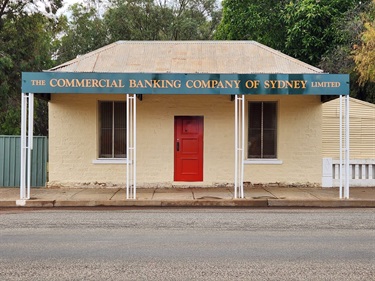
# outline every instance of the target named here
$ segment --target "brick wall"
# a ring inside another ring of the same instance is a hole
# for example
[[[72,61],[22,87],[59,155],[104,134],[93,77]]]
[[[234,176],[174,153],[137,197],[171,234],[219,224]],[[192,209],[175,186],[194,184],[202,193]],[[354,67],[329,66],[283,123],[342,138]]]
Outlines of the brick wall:
[[[194,96],[178,95],[143,95],[143,101],[137,101],[137,178],[138,186],[169,186],[182,184],[173,182],[173,160],[174,116],[193,115],[204,116],[204,181],[196,185],[203,186],[233,184],[234,179],[234,103],[230,101],[230,96],[208,96],[200,95]],[[124,186],[126,178],[126,164],[94,164],[93,160],[97,159],[98,135],[98,118],[97,114],[98,100],[125,100],[125,96],[115,95],[52,95],[49,112],[50,142],[49,186]],[[270,183],[277,182],[293,184],[320,183],[321,179],[321,104],[318,96],[250,96],[247,100],[278,100],[278,158],[282,161],[283,165],[245,165],[245,181],[256,183]]]

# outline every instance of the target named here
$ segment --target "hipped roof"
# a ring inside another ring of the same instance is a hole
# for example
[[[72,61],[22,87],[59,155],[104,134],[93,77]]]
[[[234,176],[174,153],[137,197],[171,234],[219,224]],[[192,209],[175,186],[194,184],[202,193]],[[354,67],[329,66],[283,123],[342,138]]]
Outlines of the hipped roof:
[[[108,45],[50,69],[49,71],[70,72],[106,72],[129,73],[234,73],[238,74],[255,73],[279,73],[286,74],[319,73],[323,72],[322,70],[293,58],[273,49],[254,41],[118,41]]]

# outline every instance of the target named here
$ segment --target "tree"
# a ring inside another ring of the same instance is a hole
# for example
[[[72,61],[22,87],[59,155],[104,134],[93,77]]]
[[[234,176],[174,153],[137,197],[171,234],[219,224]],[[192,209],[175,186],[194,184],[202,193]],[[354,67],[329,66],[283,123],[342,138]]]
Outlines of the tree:
[[[279,50],[298,59],[310,64],[317,65],[323,55],[334,47],[335,40],[338,31],[335,27],[335,23],[349,10],[359,1],[357,0],[264,0],[248,0],[244,1],[232,0],[223,0],[223,17],[215,36],[217,39],[232,40],[254,40]]]
[[[126,40],[160,40],[162,33],[167,27],[168,23],[162,20],[165,19],[172,18],[170,11],[161,6],[159,7],[155,4],[153,0],[135,0],[127,1],[119,0],[112,3],[112,5],[105,14],[104,19],[110,35],[111,41]]]
[[[223,8],[222,18],[214,38],[221,40],[254,40],[273,48],[283,50],[286,37],[286,31],[283,16],[283,11],[286,4],[290,0],[246,0],[242,1],[234,0],[225,0],[222,2]]]
[[[371,14],[374,9],[374,4],[369,1],[362,1],[346,12],[340,19],[336,21],[335,28],[337,33],[334,42],[334,47],[324,55],[319,63],[319,67],[323,69],[325,72],[334,73],[350,73],[351,96],[369,102],[375,103],[375,83],[370,81],[359,81],[359,74],[353,54],[353,50],[355,55],[362,45],[363,36],[362,35],[365,30],[365,21],[371,21]]]
[[[169,31],[167,38],[169,40],[208,40],[213,38],[215,30],[221,19],[221,10],[219,10],[215,0],[180,0],[172,2],[171,9],[173,16]]]
[[[105,21],[112,41],[123,40],[206,40],[212,38],[215,29],[220,19],[220,14],[215,0],[176,0],[172,1],[136,0],[115,0],[104,16]]]
[[[57,11],[62,5],[62,0],[0,0],[0,30],[1,30],[5,20],[11,18],[18,16],[29,15],[39,13],[49,18],[53,18]]]
[[[287,30],[287,35],[285,45],[285,52],[305,62],[315,65],[317,65],[324,54],[334,48],[335,39],[338,33],[335,24],[342,16],[356,4],[357,0],[301,0],[297,1],[292,1],[286,5],[284,12],[284,17]]]
[[[60,1],[26,1],[0,0],[0,134],[19,134],[20,130],[21,71],[39,71],[51,67],[51,41],[54,23],[52,15]],[[35,122],[42,124],[38,118],[45,118],[45,115],[38,115],[39,111],[45,112],[46,104],[37,100],[35,110],[37,118]],[[36,134],[47,134],[46,126],[36,126],[35,130]],[[39,4],[45,3],[43,10],[37,10]]]
[[[371,4],[368,13],[363,14],[364,24],[365,29],[361,35],[362,42],[357,47],[354,51],[354,58],[356,65],[356,69],[359,75],[358,80],[361,85],[368,82],[372,82],[375,83],[375,0]]]
[[[55,40],[56,48],[56,64],[62,63],[75,58],[78,55],[82,55],[88,52],[108,44],[107,29],[95,5],[90,5],[74,4],[68,9],[71,14],[69,21],[67,17],[60,17],[60,29],[62,34],[63,34],[60,40]]]
[[[70,7],[71,16],[69,18],[62,18],[61,23],[64,27],[61,38],[55,41],[57,46],[56,56],[57,58],[56,63],[58,64],[74,58],[78,55],[83,54],[99,48],[107,44],[120,40],[204,40],[212,38],[220,19],[221,14],[215,0],[175,0],[171,1],[163,0],[156,1],[152,0],[113,0],[108,3],[106,10],[99,12],[100,6],[98,3],[90,5],[80,5],[76,4]],[[88,0],[89,4],[96,0]]]

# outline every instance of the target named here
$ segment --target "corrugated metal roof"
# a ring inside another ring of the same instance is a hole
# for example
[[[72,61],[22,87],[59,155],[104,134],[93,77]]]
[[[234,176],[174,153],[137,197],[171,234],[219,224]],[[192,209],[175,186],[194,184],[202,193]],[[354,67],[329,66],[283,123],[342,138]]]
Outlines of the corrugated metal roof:
[[[321,73],[321,70],[254,41],[118,41],[55,67],[48,71],[71,72],[108,72],[131,73],[281,73],[285,74],[294,73]]]

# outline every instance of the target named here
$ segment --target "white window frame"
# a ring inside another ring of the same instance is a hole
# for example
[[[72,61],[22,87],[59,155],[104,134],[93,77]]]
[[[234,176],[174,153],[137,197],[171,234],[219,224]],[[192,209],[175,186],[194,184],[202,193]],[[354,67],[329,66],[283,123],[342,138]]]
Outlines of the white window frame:
[[[128,158],[103,158],[99,157],[96,159],[92,160],[92,164],[129,164]],[[126,105],[126,101],[120,100],[102,100],[98,101],[98,119],[100,124],[100,117],[101,119],[100,112],[100,103],[107,102],[111,102],[114,107],[114,105],[115,102],[125,102]],[[100,137],[101,131],[99,127],[98,129],[98,150],[97,152],[99,155],[100,151]],[[112,126],[114,126],[114,123],[112,118]],[[114,115],[114,110],[113,113]]]
[[[248,107],[247,122],[248,120],[247,127],[247,139],[249,135],[249,125],[250,127],[249,121],[250,107],[250,103],[275,103],[276,105],[276,158],[250,158],[249,155],[248,150],[249,148],[247,144],[246,148],[247,152],[246,154],[247,158],[244,160],[244,164],[265,165],[279,165],[283,164],[283,161],[277,158],[278,152],[278,144],[279,134],[278,130],[279,126],[278,122],[279,120],[279,102],[277,101],[273,101],[261,100],[259,101],[256,100],[252,101],[248,101],[247,105]]]

